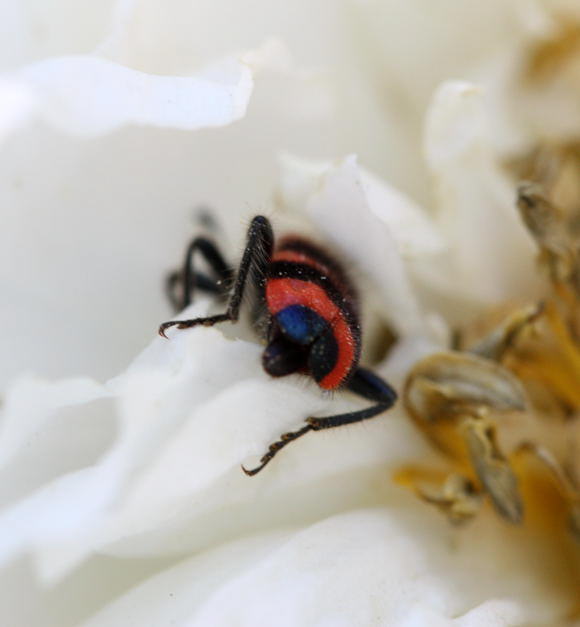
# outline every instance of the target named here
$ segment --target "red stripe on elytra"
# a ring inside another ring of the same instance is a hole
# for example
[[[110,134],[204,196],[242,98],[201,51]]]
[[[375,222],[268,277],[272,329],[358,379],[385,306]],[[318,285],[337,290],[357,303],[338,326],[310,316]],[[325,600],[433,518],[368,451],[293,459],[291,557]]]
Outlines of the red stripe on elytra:
[[[348,325],[340,313],[339,317],[335,319],[332,325],[333,333],[338,345],[338,356],[336,364],[332,371],[328,374],[319,382],[319,386],[325,389],[335,389],[339,387],[348,375],[352,368],[355,355],[354,343],[351,331]]]
[[[332,371],[323,378],[319,385],[325,389],[334,389],[339,387],[351,370],[355,357],[355,344],[352,332],[345,319],[341,310],[328,296],[323,288],[311,282],[292,278],[285,278],[275,279],[267,280],[266,291],[266,299],[269,311],[274,315],[291,305],[301,305],[310,308],[328,322],[331,327],[338,346],[338,354],[336,363]]]

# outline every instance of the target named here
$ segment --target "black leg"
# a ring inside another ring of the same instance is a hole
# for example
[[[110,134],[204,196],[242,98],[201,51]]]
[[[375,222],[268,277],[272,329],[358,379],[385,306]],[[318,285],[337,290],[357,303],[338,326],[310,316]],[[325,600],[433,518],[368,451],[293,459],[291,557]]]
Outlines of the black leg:
[[[248,277],[251,272],[251,278],[261,293],[264,288],[264,279],[265,269],[271,258],[273,247],[273,232],[268,219],[262,216],[256,216],[252,221],[248,230],[247,242],[237,274],[232,293],[225,313],[213,316],[188,320],[166,322],[160,325],[159,330],[160,335],[165,336],[166,329],[172,326],[176,326],[180,329],[188,328],[199,325],[210,326],[223,321],[237,321],[244,291]],[[191,268],[190,257],[188,248],[184,277],[184,285],[188,286],[191,282]],[[211,253],[218,252],[213,243]],[[193,255],[195,240],[190,247]],[[211,266],[212,261],[206,256]],[[213,261],[217,261],[214,256]]]
[[[389,409],[395,402],[397,398],[396,393],[388,383],[367,369],[359,368],[354,374],[347,385],[348,389],[366,399],[375,401],[374,405],[364,409],[328,417],[311,417],[306,420],[306,425],[295,431],[283,434],[279,440],[270,445],[265,455],[261,458],[258,466],[249,470],[242,466],[243,471],[250,476],[255,475],[266,466],[281,449],[291,442],[301,437],[310,431],[318,431],[358,422],[371,418]]]
[[[189,304],[187,300],[191,301],[192,297],[192,288],[198,289],[216,296],[223,296],[227,288],[227,282],[222,280],[215,280],[201,273],[194,272],[193,277],[193,284],[186,287],[183,276],[183,271],[174,271],[167,277],[165,285],[167,297],[176,312],[184,308]]]
[[[226,283],[231,279],[232,273],[214,242],[204,237],[196,237],[188,246],[181,271],[174,272],[167,278],[166,288],[169,298],[177,311],[186,307],[191,303],[193,295],[192,291],[195,286],[210,292],[220,292],[219,286]],[[202,274],[194,272],[193,263],[193,257],[196,252],[201,253],[218,279],[213,280]],[[177,287],[181,287],[179,297],[176,293]]]

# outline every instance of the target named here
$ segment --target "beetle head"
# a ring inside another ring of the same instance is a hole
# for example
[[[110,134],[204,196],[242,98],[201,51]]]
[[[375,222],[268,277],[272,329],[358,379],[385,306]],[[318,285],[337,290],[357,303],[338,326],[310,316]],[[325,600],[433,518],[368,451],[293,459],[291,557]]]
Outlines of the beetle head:
[[[270,341],[263,354],[262,360],[265,371],[272,376],[278,377],[298,372],[308,373],[319,383],[332,369],[336,362],[338,351],[337,344],[329,323],[313,310],[308,307],[300,305],[292,305],[287,307],[274,316],[270,336]]]

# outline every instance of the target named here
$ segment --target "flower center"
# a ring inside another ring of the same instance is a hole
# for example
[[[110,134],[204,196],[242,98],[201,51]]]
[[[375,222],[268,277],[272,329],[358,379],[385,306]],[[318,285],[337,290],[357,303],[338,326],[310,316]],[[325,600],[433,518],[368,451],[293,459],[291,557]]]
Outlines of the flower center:
[[[522,219],[538,247],[538,265],[546,278],[544,292],[537,302],[504,305],[484,313],[479,319],[458,330],[455,350],[431,355],[416,363],[406,379],[403,401],[408,414],[446,459],[449,471],[433,470],[412,463],[397,471],[395,480],[413,489],[424,501],[436,505],[455,524],[467,523],[487,500],[499,516],[543,541],[568,562],[576,590],[580,575],[580,228],[580,177],[565,178],[566,167],[546,167],[546,151],[537,151],[533,160],[536,181],[519,185],[517,205]],[[560,166],[572,161],[580,166],[580,148],[566,147],[558,156]],[[556,205],[546,188],[564,202]]]

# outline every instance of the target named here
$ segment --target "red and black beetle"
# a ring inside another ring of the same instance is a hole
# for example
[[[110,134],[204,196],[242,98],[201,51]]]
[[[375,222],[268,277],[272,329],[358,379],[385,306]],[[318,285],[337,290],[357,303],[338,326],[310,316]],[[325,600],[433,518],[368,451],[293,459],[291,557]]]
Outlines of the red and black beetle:
[[[397,399],[396,393],[388,383],[369,370],[359,366],[361,339],[357,294],[341,265],[318,246],[300,237],[290,236],[283,238],[275,245],[271,223],[263,216],[255,216],[248,229],[247,242],[233,285],[225,313],[202,318],[164,322],[158,332],[165,337],[165,331],[172,326],[184,329],[199,325],[210,326],[220,322],[237,322],[244,289],[249,280],[257,292],[255,317],[258,327],[265,328],[267,343],[262,359],[264,370],[275,377],[298,373],[312,377],[323,390],[345,388],[373,402],[368,408],[328,417],[308,417],[303,428],[282,435],[279,441],[272,443],[256,468],[243,471],[248,475],[255,475],[286,445],[309,431],[317,431],[361,421],[375,416],[391,407]],[[182,270],[171,275],[168,280],[169,295],[176,308],[183,308],[191,303],[193,287],[220,295],[224,294],[235,275],[213,242],[205,237],[197,237],[189,245]],[[203,255],[216,278],[194,271],[192,264],[195,251]],[[175,296],[176,286],[181,288],[181,299]]]

